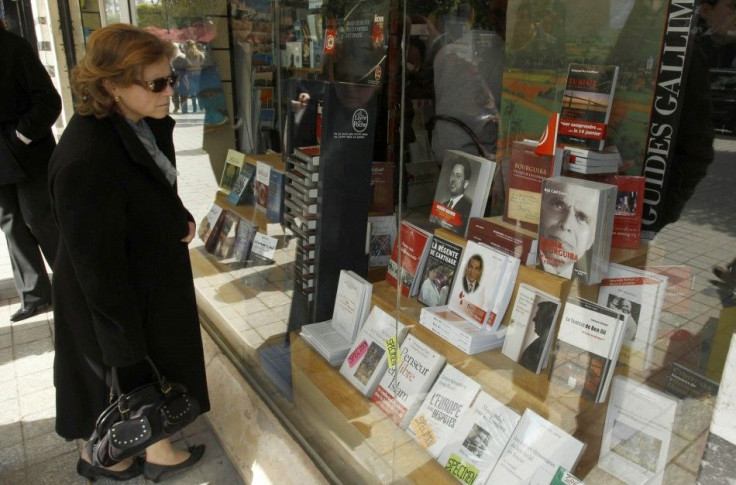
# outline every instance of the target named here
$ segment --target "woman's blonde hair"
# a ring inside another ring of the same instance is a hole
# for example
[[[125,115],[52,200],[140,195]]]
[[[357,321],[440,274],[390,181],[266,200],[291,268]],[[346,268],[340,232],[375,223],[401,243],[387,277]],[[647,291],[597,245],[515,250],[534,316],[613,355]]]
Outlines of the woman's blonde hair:
[[[86,54],[72,71],[71,76],[73,90],[76,95],[75,109],[78,113],[84,115],[93,115],[98,118],[107,117],[115,111],[115,102],[112,95],[104,88],[103,81],[108,80],[127,87],[138,79],[143,69],[165,58],[171,60],[176,53],[176,48],[171,42],[158,38],[153,34],[142,29],[128,24],[113,24],[92,32],[86,48]]]

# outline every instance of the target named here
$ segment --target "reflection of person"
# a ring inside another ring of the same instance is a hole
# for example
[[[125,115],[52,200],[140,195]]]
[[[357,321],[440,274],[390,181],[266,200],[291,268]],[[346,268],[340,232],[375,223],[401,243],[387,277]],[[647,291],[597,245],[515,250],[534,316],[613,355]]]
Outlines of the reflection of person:
[[[539,234],[540,238],[540,254],[544,270],[570,279],[573,269],[576,265],[589,266],[586,254],[592,246],[595,239],[595,229],[597,225],[597,212],[595,207],[576,186],[564,183],[550,183],[550,192],[543,197],[541,209]]]
[[[549,333],[552,326],[557,304],[549,301],[543,301],[538,304],[533,320],[534,328],[537,338],[525,348],[520,357],[519,364],[532,371],[536,372],[538,368],[543,351],[549,337]]]
[[[464,193],[467,188],[468,188],[472,174],[471,168],[469,162],[463,158],[458,158],[455,162],[450,173],[449,182],[449,198],[444,203],[445,206],[456,213],[462,223],[458,228],[458,234],[464,234],[467,225],[472,204],[472,199]]]
[[[197,113],[197,100],[199,93],[201,72],[205,61],[205,53],[199,48],[194,40],[191,39],[186,42],[184,52],[187,63],[186,79],[189,86],[189,97],[192,103],[192,111]],[[182,107],[182,113],[187,113],[188,109],[185,103]]]
[[[186,76],[187,72],[187,61],[185,55],[180,49],[178,49],[175,57],[172,61],[172,66],[179,78],[179,82],[174,88],[174,93],[172,97],[172,101],[174,108],[174,113],[178,113],[180,108],[186,108],[187,101],[189,93],[189,84]]]
[[[9,317],[14,322],[28,318],[46,309],[51,302],[51,285],[39,246],[49,264],[53,264],[59,235],[52,218],[47,188],[48,161],[56,144],[51,129],[61,110],[61,100],[47,72],[31,46],[23,39],[5,30],[4,25],[0,20],[0,83],[3,93],[0,103],[0,226],[6,238],[16,288],[21,300],[21,308]]]
[[[97,417],[107,406],[109,390],[105,378],[113,365],[118,371],[121,389],[125,392],[151,381],[151,371],[144,359],[149,356],[166,378],[184,384],[205,413],[209,408],[202,344],[187,244],[195,237],[195,223],[176,193],[177,172],[174,166],[173,120],[167,115],[175,78],[168,65],[175,47],[143,30],[129,25],[114,24],[95,31],[88,40],[86,55],[73,71],[72,80],[79,104],[50,161],[49,182],[53,212],[62,234],[54,269],[55,375],[57,409],[56,430],[65,439],[89,439]],[[167,438],[145,449],[145,461],[127,459],[108,469],[92,466],[85,448],[77,464],[77,472],[91,481],[101,477],[126,480],[143,473],[146,479],[156,481],[167,478],[171,473],[194,465],[205,453],[202,444],[180,451]]]
[[[732,0],[702,0],[699,9],[700,20],[705,23],[704,31],[701,37],[701,45],[706,56],[710,68],[736,68],[736,3]]]
[[[468,261],[462,283],[463,285],[463,289],[468,293],[473,293],[478,287],[482,277],[483,267],[483,261],[480,255],[476,254],[470,257]]]

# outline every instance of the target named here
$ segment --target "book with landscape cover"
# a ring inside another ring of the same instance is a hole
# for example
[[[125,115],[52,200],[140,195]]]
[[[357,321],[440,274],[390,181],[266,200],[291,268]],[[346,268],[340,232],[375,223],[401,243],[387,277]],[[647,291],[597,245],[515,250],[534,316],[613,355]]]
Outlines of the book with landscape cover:
[[[198,235],[206,247],[208,246],[213,247],[214,240],[213,233],[216,237],[219,232],[214,232],[223,210],[224,209],[216,203],[214,203],[206,215],[205,215],[200,223],[198,230]]]
[[[610,263],[607,275],[599,285],[598,304],[626,314],[632,316],[627,321],[620,353],[619,361],[640,370],[651,368],[654,348],[657,337],[661,311],[667,286],[667,277],[658,274],[614,263]]]
[[[469,485],[484,484],[498,460],[513,432],[520,420],[520,415],[484,391],[480,391],[467,412],[462,416],[456,429],[440,454],[438,460],[445,470],[461,482]]]
[[[455,432],[460,420],[471,404],[480,390],[479,384],[453,366],[448,364],[444,368],[430,390],[419,409],[410,422],[406,432],[434,458],[438,458],[440,454]]]
[[[602,182],[616,186],[617,190],[611,246],[623,248],[636,248],[640,247],[645,181],[645,177],[639,176],[632,176],[617,175],[604,178]]]
[[[493,484],[509,484],[520,483],[547,484],[551,482],[559,466],[569,469],[574,469],[584,449],[585,444],[551,422],[538,415],[532,409],[528,408],[524,412],[518,424],[514,430],[489,478],[486,483]]]
[[[377,162],[373,161],[371,168],[371,187],[372,193],[371,204],[369,207],[369,213],[377,215],[384,214],[394,214],[394,167],[392,162]]]
[[[582,284],[589,285],[600,282],[607,270],[610,256],[616,189],[613,185],[563,176],[543,180],[538,247],[538,266],[548,272],[566,278],[579,278]]]
[[[255,202],[254,191],[254,181],[256,169],[255,165],[252,164],[245,161],[242,166],[233,186],[227,196],[227,201],[234,205],[251,205]]]
[[[418,297],[418,301],[428,306],[437,306],[447,304],[450,288],[452,287],[463,248],[436,235],[432,241],[423,274],[420,279],[420,285]]]
[[[269,185],[266,208],[266,216],[269,221],[278,223],[282,222],[284,209],[285,189],[286,180],[284,172],[275,168],[271,168],[269,176]]]
[[[232,257],[235,261],[245,263],[250,255],[251,247],[257,231],[257,227],[249,221],[241,217],[239,220],[233,248]]]
[[[425,206],[432,203],[437,185],[439,174],[439,170],[437,162],[433,161],[428,161],[420,162],[414,161],[404,165],[406,172],[406,208],[413,208]]]
[[[408,331],[407,326],[397,321],[394,315],[390,315],[377,306],[373,306],[370,314],[361,328],[340,368],[340,373],[366,397],[371,397],[388,367],[390,353],[395,364],[397,351]]]
[[[378,266],[387,266],[389,263],[397,232],[397,222],[395,214],[383,215],[369,216],[368,221],[370,225],[369,260],[369,266],[373,267]]]
[[[236,181],[240,172],[241,168],[244,164],[245,154],[232,149],[229,149],[226,156],[225,162],[219,183],[219,187],[224,193],[229,194],[229,193]]]
[[[618,312],[580,298],[570,297],[565,304],[560,323],[550,381],[555,384],[563,396],[580,396],[592,402],[604,402],[616,364],[622,340],[626,316]]]
[[[545,178],[560,175],[564,159],[564,150],[557,149],[555,155],[540,155],[535,152],[538,142],[531,140],[521,140],[512,142],[511,157],[508,176],[506,200],[504,207],[504,221],[512,223],[518,223],[524,228],[535,232],[538,228],[541,200],[542,182]]]
[[[533,372],[538,373],[546,367],[551,343],[554,338],[557,321],[561,304],[560,299],[522,282],[519,286],[512,310],[502,350],[503,354]]]
[[[622,376],[617,376],[613,381],[611,388],[611,396],[608,404],[601,445],[598,466],[626,484],[633,485],[643,484],[656,485],[662,484],[678,405],[677,400],[646,385]]]
[[[445,362],[445,357],[409,333],[401,345],[398,361],[395,365],[388,368],[371,398],[371,402],[375,404],[393,419],[401,428],[405,429],[423,401]]]
[[[256,208],[264,212],[267,210],[271,166],[267,163],[259,160],[256,164],[256,174],[254,186],[255,190]]]
[[[419,285],[419,281],[431,244],[432,234],[403,219],[400,226],[401,236],[396,238],[392,251],[385,279],[395,288],[400,288],[403,296],[407,297],[416,295]],[[401,252],[401,261],[398,260]]]
[[[467,240],[485,244],[509,255],[520,259],[525,266],[535,266],[537,256],[537,233],[507,222],[503,221],[502,216],[495,216],[486,218],[474,217],[470,219],[467,235]]]
[[[436,225],[450,230],[461,236],[465,237],[469,218],[482,216],[488,200],[496,164],[495,162],[478,156],[455,150],[447,150],[444,155],[442,166],[431,207],[429,221]]]
[[[574,146],[595,150],[602,150],[605,145],[606,133],[611,111],[618,74],[618,66],[586,64],[570,64],[561,106],[558,133],[558,143],[565,145]]]

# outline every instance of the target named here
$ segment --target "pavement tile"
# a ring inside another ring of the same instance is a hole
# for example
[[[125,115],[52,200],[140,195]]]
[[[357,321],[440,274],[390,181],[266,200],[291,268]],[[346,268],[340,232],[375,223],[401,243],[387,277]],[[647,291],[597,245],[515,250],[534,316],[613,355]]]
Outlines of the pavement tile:
[[[0,447],[0,477],[9,473],[16,472],[25,468],[25,462],[24,447],[22,443],[18,443],[7,447]]]
[[[57,456],[73,452],[76,456],[77,452],[76,444],[65,440],[54,432],[51,432],[25,439],[25,452],[29,467],[34,467],[38,464]]]

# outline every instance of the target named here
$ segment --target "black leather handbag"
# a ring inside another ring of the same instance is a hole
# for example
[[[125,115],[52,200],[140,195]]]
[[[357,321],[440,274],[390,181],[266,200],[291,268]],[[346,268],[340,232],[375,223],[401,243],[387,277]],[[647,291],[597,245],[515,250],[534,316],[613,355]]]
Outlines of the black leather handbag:
[[[112,367],[111,403],[98,417],[92,437],[87,445],[87,450],[93,465],[100,467],[110,467],[125,459],[140,454],[149,446],[176,433],[195,420],[199,414],[199,402],[187,393],[186,387],[181,384],[168,382],[160,373],[150,358],[145,358],[154,371],[156,380],[126,393],[121,393],[116,367]]]

